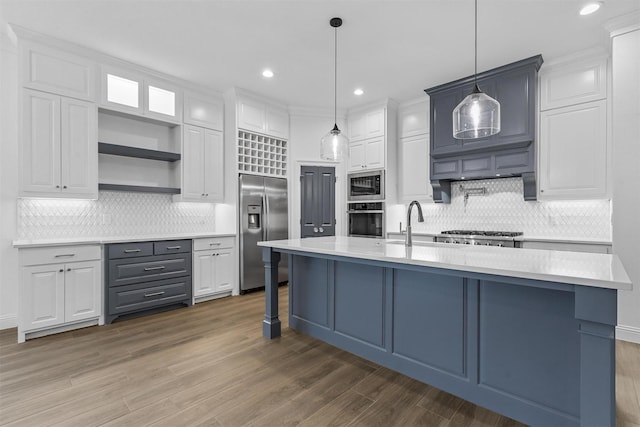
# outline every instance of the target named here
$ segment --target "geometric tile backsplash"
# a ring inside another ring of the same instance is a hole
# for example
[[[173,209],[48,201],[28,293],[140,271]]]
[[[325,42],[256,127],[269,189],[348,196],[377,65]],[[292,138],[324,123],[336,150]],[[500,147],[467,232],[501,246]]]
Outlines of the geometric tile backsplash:
[[[425,223],[418,223],[415,216],[412,222],[413,231],[435,233],[449,229],[468,229],[514,231],[521,231],[530,236],[566,238],[611,240],[611,204],[609,200],[557,201],[523,201],[522,178],[503,178],[487,180],[452,182],[452,193],[451,204],[421,203],[425,219]],[[36,239],[90,237],[112,237],[140,235],[210,232],[215,231],[215,204],[173,202],[172,196],[161,194],[100,191],[99,200],[41,199],[17,199],[17,239]],[[400,221],[406,227],[406,205],[388,205],[387,210],[387,232],[398,231]],[[465,203],[465,192],[471,193],[478,188],[485,188],[487,192],[483,195],[470,194]]]
[[[146,193],[100,191],[98,200],[42,199],[18,199],[17,208],[17,239],[38,239],[88,237],[109,237],[200,232],[215,232],[215,204],[174,202],[171,195]]]
[[[530,236],[543,237],[576,238],[611,240],[611,202],[607,200],[523,201],[523,179],[516,177],[485,180],[452,182],[452,195],[450,204],[421,203],[425,222],[420,224],[414,215],[412,222],[412,231],[419,232],[437,233],[450,229],[466,229],[512,231],[521,231]],[[406,226],[406,205],[388,206],[388,232],[398,232],[400,220]],[[474,189],[483,189],[487,192],[481,195],[474,195]],[[465,192],[469,194],[465,203]]]

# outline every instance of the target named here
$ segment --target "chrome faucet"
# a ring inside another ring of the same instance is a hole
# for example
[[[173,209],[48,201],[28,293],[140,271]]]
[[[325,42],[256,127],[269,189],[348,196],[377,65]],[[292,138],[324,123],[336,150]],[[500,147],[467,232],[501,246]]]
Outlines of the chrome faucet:
[[[412,246],[412,242],[411,219],[411,213],[413,205],[417,206],[418,212],[418,222],[424,222],[424,219],[422,211],[421,206],[418,202],[414,200],[409,204],[407,212],[407,220],[406,233],[405,246],[410,247]]]

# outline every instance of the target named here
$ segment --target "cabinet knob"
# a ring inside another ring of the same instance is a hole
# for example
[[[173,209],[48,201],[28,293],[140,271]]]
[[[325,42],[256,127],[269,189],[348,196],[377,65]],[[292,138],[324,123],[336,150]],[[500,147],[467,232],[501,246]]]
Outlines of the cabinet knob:
[[[68,273],[70,270],[71,272],[71,268],[67,268]]]
[[[60,185],[56,185],[56,188],[60,188]]]
[[[544,192],[544,189],[541,189],[540,191],[541,193]]]
[[[205,197],[208,197],[210,195],[207,193],[206,192]]]
[[[65,185],[64,184],[63,189],[67,189],[67,186]]]
[[[314,229],[314,233],[317,233],[318,232],[318,228],[316,227],[314,227],[313,231]]]
[[[61,273],[65,270],[62,269],[60,269],[59,272]]]
[[[324,230],[323,227],[320,227],[319,229],[319,233],[320,231],[321,233],[325,231]]]
[[[204,197],[205,195],[206,194],[202,193],[201,196]]]

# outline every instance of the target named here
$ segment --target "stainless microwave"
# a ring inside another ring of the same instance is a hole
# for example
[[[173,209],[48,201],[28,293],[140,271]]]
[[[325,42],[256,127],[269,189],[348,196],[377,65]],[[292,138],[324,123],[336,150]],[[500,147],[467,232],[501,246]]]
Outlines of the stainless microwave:
[[[385,186],[385,174],[384,170],[376,170],[374,171],[368,171],[364,172],[350,173],[347,175],[348,195],[348,201],[360,201],[383,200],[385,199],[385,194],[384,190]]]

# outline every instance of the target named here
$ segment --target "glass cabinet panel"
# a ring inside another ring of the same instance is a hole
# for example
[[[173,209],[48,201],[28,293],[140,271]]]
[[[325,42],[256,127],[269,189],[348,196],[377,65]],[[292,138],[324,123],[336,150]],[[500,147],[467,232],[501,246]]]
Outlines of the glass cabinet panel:
[[[148,107],[149,111],[167,115],[173,117],[175,116],[176,96],[175,92],[163,89],[150,85],[148,87]]]
[[[107,74],[107,101],[135,108],[139,108],[139,82],[131,80],[112,74]]]

